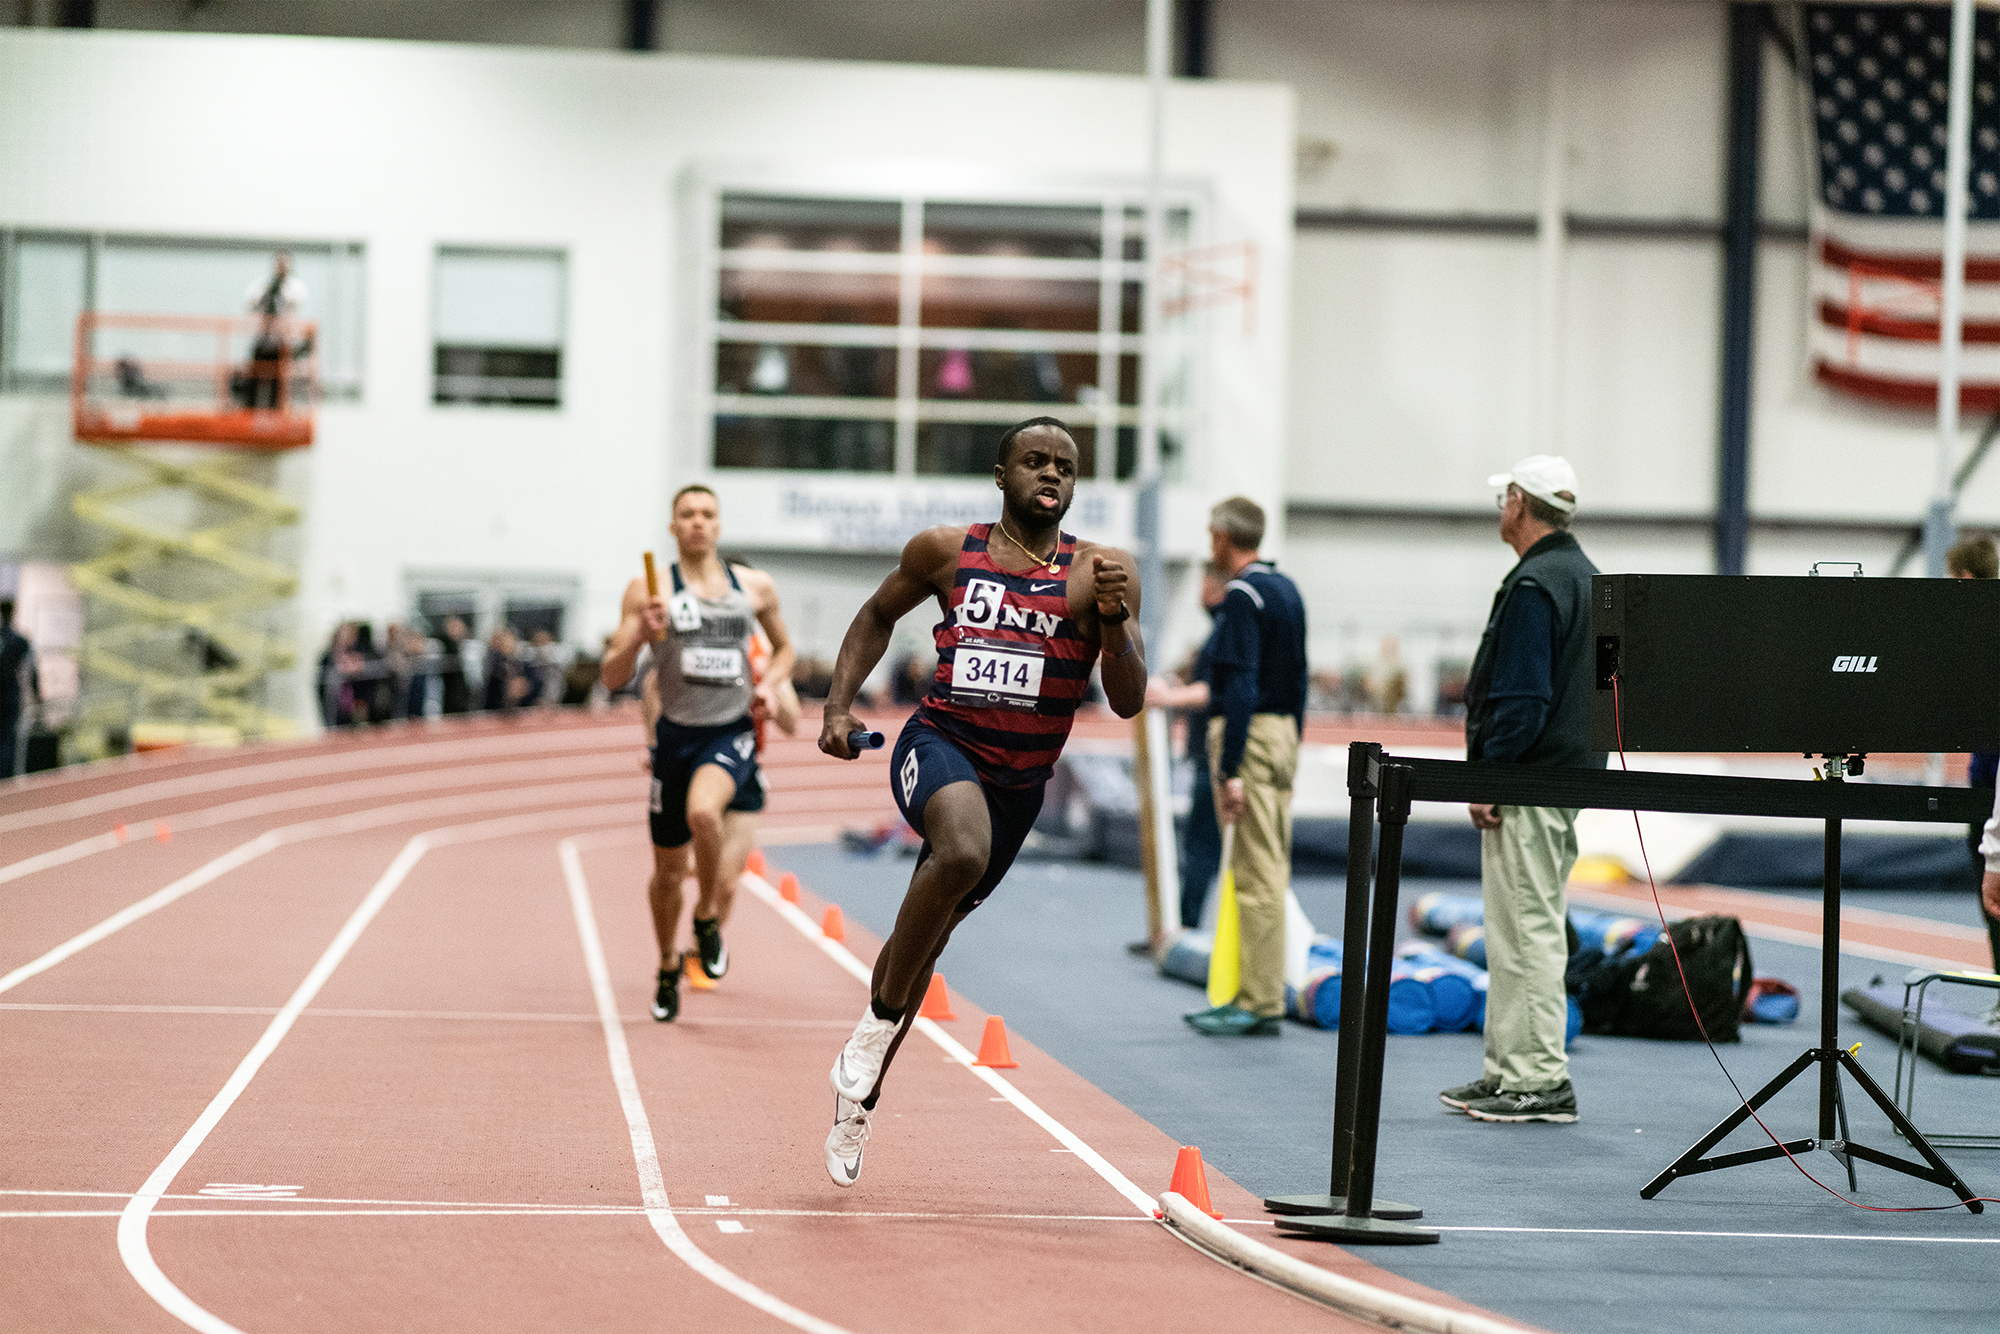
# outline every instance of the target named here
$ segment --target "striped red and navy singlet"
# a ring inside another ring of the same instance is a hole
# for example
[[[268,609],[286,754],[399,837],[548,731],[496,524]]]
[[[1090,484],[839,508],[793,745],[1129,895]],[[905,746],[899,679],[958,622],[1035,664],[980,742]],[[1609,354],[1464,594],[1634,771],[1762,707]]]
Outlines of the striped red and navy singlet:
[[[920,703],[917,715],[958,745],[985,781],[1011,788],[1046,781],[1071,729],[1072,718],[1085,693],[1096,650],[1069,617],[1067,580],[1077,540],[1061,533],[1054,560],[1060,572],[1052,577],[1043,566],[1019,575],[998,567],[988,551],[991,524],[974,524],[964,540],[945,617],[933,630],[939,661],[928,696]]]

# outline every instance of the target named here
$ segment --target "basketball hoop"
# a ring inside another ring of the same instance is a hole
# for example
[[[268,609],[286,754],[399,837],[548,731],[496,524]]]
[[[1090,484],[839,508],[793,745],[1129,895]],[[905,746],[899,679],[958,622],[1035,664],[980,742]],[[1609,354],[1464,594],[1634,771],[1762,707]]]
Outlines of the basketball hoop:
[[[316,324],[279,317],[190,316],[86,313],[78,319],[71,391],[72,421],[76,439],[86,443],[179,442],[279,451],[312,444],[316,390]]]

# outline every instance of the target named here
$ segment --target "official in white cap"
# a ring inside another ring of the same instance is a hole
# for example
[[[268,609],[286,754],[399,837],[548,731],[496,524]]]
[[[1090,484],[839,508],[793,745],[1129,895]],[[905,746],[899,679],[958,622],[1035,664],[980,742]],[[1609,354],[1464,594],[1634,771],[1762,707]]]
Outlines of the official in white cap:
[[[1589,606],[1590,579],[1597,571],[1567,528],[1577,507],[1577,478],[1565,458],[1537,454],[1488,479],[1501,510],[1500,535],[1520,559],[1500,584],[1467,684],[1467,758],[1487,763],[1603,768],[1606,756],[1589,748],[1589,711],[1593,685]],[[1469,813],[1481,833],[1481,862],[1489,981],[1483,1074],[1470,1084],[1441,1092],[1441,1102],[1480,1121],[1573,1123],[1578,1109],[1564,1050],[1569,1006],[1563,979],[1567,960],[1565,884],[1577,857],[1576,810],[1474,804]]]

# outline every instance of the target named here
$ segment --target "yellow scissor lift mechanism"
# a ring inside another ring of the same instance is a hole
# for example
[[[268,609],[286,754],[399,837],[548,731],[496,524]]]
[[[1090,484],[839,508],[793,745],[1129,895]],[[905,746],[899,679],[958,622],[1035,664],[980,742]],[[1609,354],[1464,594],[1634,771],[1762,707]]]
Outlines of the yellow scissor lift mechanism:
[[[266,676],[298,663],[292,640],[263,626],[297,592],[297,572],[263,554],[276,530],[299,523],[299,507],[245,474],[258,456],[309,445],[313,437],[314,326],[288,319],[87,314],[79,319],[71,415],[76,440],[104,450],[137,473],[76,495],[73,513],[109,536],[101,554],[71,567],[72,579],[93,604],[79,659],[85,678],[75,745],[86,756],[108,752],[112,730],[125,730],[135,747],[193,741],[223,743],[296,734],[296,723],[261,702]]]

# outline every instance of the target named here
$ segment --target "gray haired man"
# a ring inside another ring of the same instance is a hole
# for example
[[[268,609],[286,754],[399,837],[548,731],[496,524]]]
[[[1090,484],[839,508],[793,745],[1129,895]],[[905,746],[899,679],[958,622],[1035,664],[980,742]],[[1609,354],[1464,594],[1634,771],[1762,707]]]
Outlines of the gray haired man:
[[[1467,684],[1467,758],[1490,763],[1602,768],[1607,756],[1591,750],[1588,739],[1592,676],[1589,606],[1590,577],[1597,572],[1567,528],[1577,506],[1575,473],[1561,457],[1535,455],[1488,479],[1501,509],[1500,536],[1520,557],[1497,591]],[[1578,1113],[1565,1050],[1568,1004],[1564,981],[1567,953],[1565,884],[1577,858],[1576,809],[1473,804],[1469,814],[1481,833],[1481,864],[1489,977],[1482,1078],[1439,1095],[1447,1106],[1488,1122],[1575,1122]]]

